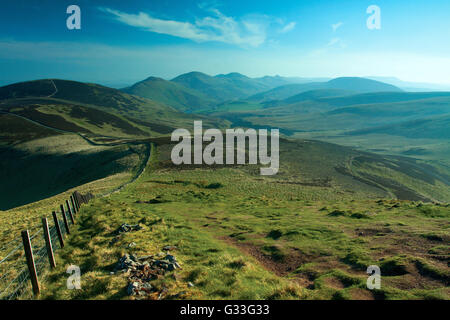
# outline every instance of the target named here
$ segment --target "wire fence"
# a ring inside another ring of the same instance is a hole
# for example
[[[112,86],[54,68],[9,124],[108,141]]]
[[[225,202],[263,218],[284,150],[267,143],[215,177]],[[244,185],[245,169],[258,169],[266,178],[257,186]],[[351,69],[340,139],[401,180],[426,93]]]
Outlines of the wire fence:
[[[74,217],[83,203],[87,203],[94,197],[90,193],[83,195],[75,191],[70,200],[66,201],[66,206],[62,205],[58,213],[52,212],[52,218],[47,219],[49,244],[46,241],[46,230],[43,224],[34,226],[26,231],[27,236],[31,245],[31,256],[26,254],[26,242],[23,237],[19,237],[2,246],[0,250],[0,300],[32,299],[36,290],[32,283],[32,278],[35,277],[36,281],[44,276],[51,266],[51,260],[54,252],[63,246],[65,237],[70,233],[70,226],[74,224]],[[33,262],[35,268],[35,272],[29,267],[29,261]]]

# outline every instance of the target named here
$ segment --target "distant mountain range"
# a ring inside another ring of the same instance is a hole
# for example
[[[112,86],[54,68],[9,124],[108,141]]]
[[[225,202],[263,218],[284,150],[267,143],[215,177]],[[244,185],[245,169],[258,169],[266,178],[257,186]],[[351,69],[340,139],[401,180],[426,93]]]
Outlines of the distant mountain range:
[[[445,139],[450,109],[450,92],[406,92],[394,85],[371,79],[352,77],[342,77],[325,81],[318,79],[290,78],[275,76],[253,78],[237,73],[222,74],[211,76],[198,72],[190,72],[170,80],[154,77],[150,77],[129,87],[118,90],[95,84],[53,79],[31,81],[0,87],[0,110],[8,111],[13,110],[17,114],[44,123],[52,123],[54,127],[98,134],[105,133],[105,129],[118,132],[123,136],[163,135],[172,132],[174,128],[191,126],[194,120],[203,120],[205,127],[225,128],[231,124],[235,126],[276,127],[291,135],[307,132],[323,132],[323,137],[327,137],[330,131],[340,136],[364,136],[376,134],[396,135],[411,138]]]
[[[379,92],[401,92],[402,90],[395,86],[370,79],[351,77],[331,79],[324,79],[291,78],[276,76],[267,76],[259,78],[251,78],[239,73],[223,74],[212,76],[199,72],[190,72],[179,76],[171,80],[165,80],[160,78],[152,77],[121,90],[124,92],[139,96],[163,103],[182,111],[194,112],[231,100],[245,100],[256,101],[279,100],[285,99],[311,90],[324,89],[341,90],[332,92],[337,95],[356,93]],[[330,90],[327,94],[331,94]]]

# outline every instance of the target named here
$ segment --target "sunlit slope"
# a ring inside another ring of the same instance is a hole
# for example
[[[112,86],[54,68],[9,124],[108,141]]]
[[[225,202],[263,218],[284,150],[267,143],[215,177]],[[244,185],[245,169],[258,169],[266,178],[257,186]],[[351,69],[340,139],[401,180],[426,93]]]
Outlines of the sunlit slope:
[[[216,101],[201,92],[184,86],[172,81],[168,81],[160,78],[150,77],[147,79],[137,83],[127,88],[122,89],[123,92],[150,99],[163,103],[178,110],[195,112],[196,110],[206,108],[212,106]]]
[[[412,138],[420,137],[425,138],[444,140],[450,140],[450,114],[446,115],[438,116],[421,119],[399,123],[367,129],[357,130],[348,132],[348,135],[386,134]]]
[[[325,142],[308,140],[290,140],[280,139],[280,169],[277,175],[269,177],[260,177],[259,166],[234,166],[240,170],[251,175],[255,188],[267,188],[276,192],[283,198],[298,197],[304,199],[316,200],[349,199],[364,199],[385,197],[406,200],[435,201],[450,201],[450,177],[449,172],[412,158],[391,156],[383,156]],[[189,170],[198,166],[174,166],[170,159],[170,144],[160,146],[161,158],[161,165],[166,166],[175,172],[179,170]],[[277,191],[278,186],[289,186],[285,193]],[[216,169],[222,166],[199,166],[203,169]]]
[[[15,84],[0,88],[0,109],[9,110],[15,107],[34,105],[46,106],[53,105],[72,105],[88,107],[141,121],[160,125],[165,132],[159,133],[167,133],[168,129],[164,128],[176,128],[192,126],[193,118],[203,120],[206,126],[223,127],[227,125],[222,121],[217,119],[212,119],[202,116],[195,117],[181,112],[167,105],[148,99],[127,94],[118,90],[95,84],[83,83],[72,81],[52,79],[50,80],[39,80]]]
[[[343,132],[353,130],[368,129],[390,124],[395,124],[428,118],[441,115],[450,114],[450,95],[417,100],[396,102],[372,103],[352,105],[349,101],[349,106],[337,107],[332,103],[344,104],[340,100],[345,98],[329,98],[304,101],[297,103],[253,110],[211,113],[213,116],[231,119],[235,121],[259,126],[268,125],[281,128],[295,132],[325,132],[334,130]],[[346,98],[351,101],[353,96]]]
[[[41,297],[46,299],[131,299],[126,290],[129,280],[125,273],[114,272],[114,268],[125,252],[138,256],[159,253],[166,245],[177,246],[172,253],[182,267],[151,283],[156,292],[147,298],[186,299],[447,299],[449,274],[446,259],[449,218],[448,204],[425,204],[420,202],[379,199],[390,196],[377,186],[371,186],[354,178],[366,156],[386,167],[390,164],[382,159],[333,145],[309,141],[289,142],[282,140],[281,145],[281,170],[278,176],[261,177],[257,166],[173,166],[170,160],[171,145],[159,145],[150,166],[143,176],[120,192],[106,198],[97,198],[84,207],[79,217],[83,221],[67,243],[64,253],[58,256],[58,267],[51,274]],[[84,266],[83,273],[92,285],[83,286],[81,290],[67,290],[60,284],[66,281],[64,268],[69,262]],[[370,265],[379,265],[383,277],[381,290],[367,290],[367,269]],[[113,232],[124,223],[139,224],[143,229],[117,236]],[[352,173],[335,174],[333,167],[350,163],[352,155]]]

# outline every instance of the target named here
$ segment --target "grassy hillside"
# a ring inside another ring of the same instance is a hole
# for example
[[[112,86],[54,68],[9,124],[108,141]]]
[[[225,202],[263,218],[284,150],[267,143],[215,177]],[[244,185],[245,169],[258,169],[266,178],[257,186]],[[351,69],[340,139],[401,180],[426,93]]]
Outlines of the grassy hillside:
[[[183,74],[171,80],[188,88],[194,89],[201,92],[207,96],[219,101],[231,100],[245,97],[272,88],[273,81],[254,79],[247,77],[238,73],[232,73],[225,75],[218,75],[213,77],[199,72],[189,72],[191,73]]]
[[[150,283],[155,291],[146,298],[185,299],[449,299],[448,287],[449,275],[446,260],[448,236],[444,229],[448,227],[449,211],[447,205],[385,199],[386,193],[379,188],[335,172],[331,177],[331,182],[319,179],[332,173],[332,164],[346,163],[345,155],[353,152],[344,148],[322,143],[284,141],[282,147],[282,170],[279,176],[261,178],[251,167],[174,167],[168,159],[170,146],[160,145],[147,172],[135,183],[108,198],[96,199],[84,208],[79,217],[79,226],[58,256],[58,268],[48,276],[43,289],[42,299],[127,299],[127,275],[113,270],[123,253],[130,253],[140,256],[159,253],[165,245],[176,246],[174,253],[182,267]],[[64,290],[64,266],[69,262],[82,266],[84,284],[81,290]],[[366,267],[373,264],[380,265],[382,274],[382,289],[373,291],[366,289]],[[139,223],[144,229],[117,236],[113,232],[124,222],[132,224]],[[318,159],[315,170],[298,170],[312,168]],[[299,160],[300,156],[310,161]]]
[[[359,92],[363,93],[376,92],[398,92],[403,91],[395,86],[389,84],[374,80],[364,78],[352,77],[339,77],[341,78],[332,79],[326,83],[326,87],[331,89],[350,90]]]
[[[450,112],[449,97],[436,98],[404,102],[358,105],[334,109],[323,101],[305,101],[299,103],[251,111],[237,111],[234,113],[212,113],[215,117],[238,118],[242,121],[246,121],[255,125],[268,125],[282,128],[294,131],[309,131],[352,130],[379,126],[383,124],[396,123],[404,121],[416,120],[436,115],[443,115]]]
[[[314,90],[283,100],[261,102],[237,101],[221,105],[213,111],[208,113],[212,116],[228,119],[236,125],[251,127],[272,127],[279,128],[286,134],[299,138],[318,139],[386,154],[397,154],[417,156],[428,159],[445,160],[450,153],[448,139],[445,130],[447,122],[446,118],[450,112],[450,94],[446,92],[414,93],[392,92],[372,93],[340,96],[336,97],[316,97],[325,94],[332,94],[325,90]],[[413,150],[424,150],[423,154]],[[292,103],[287,101],[299,101]]]
[[[350,77],[338,78],[325,82],[315,82],[305,83],[289,84],[274,88],[265,92],[261,92],[247,98],[252,101],[258,101],[260,102],[274,100],[284,100],[308,91],[328,89],[335,90],[340,90],[358,93],[389,92],[400,92],[402,90],[394,86],[377,81],[363,78]]]
[[[309,91],[323,89],[323,83],[301,83],[299,84],[288,84],[274,88],[270,90],[253,95],[247,98],[249,99],[247,100],[259,102],[274,100],[283,100],[296,95]]]
[[[26,120],[20,118],[13,115],[6,114],[0,112],[0,146],[9,145],[20,144],[20,143],[36,139],[43,138],[60,134],[53,130],[43,127]]]
[[[0,88],[0,110],[11,110],[31,106],[36,106],[52,108],[55,104],[59,110],[65,109],[68,113],[73,113],[62,106],[76,106],[79,110],[74,112],[76,116],[80,116],[79,107],[88,107],[112,114],[108,115],[99,113],[95,115],[90,110],[88,117],[85,111],[81,111],[90,119],[106,117],[110,119],[115,116],[114,122],[121,122],[121,125],[139,127],[139,130],[146,132],[150,131],[154,134],[166,134],[176,128],[191,128],[194,120],[203,120],[205,127],[227,127],[228,123],[218,119],[214,119],[203,116],[195,116],[183,113],[167,105],[148,99],[127,94],[117,90],[94,84],[89,84],[72,81],[58,80],[39,80],[10,85]],[[134,124],[130,123],[125,119],[133,119]],[[150,130],[141,127],[150,125]],[[49,95],[46,94],[53,88],[53,92]],[[96,122],[101,121],[101,118],[93,121]],[[142,135],[141,131],[138,135]]]
[[[347,96],[352,95],[353,91],[337,89],[317,89],[319,90],[314,90],[303,92],[297,95],[295,95],[284,100],[279,103],[290,104],[305,101],[312,100],[316,100],[322,98],[345,96]]]
[[[175,82],[166,80],[159,78],[151,77],[122,90],[124,92],[138,96],[151,99],[169,106],[181,111],[189,111],[194,112],[199,109],[210,107],[215,103],[215,101],[202,93],[193,89],[187,88]]]
[[[83,208],[64,249],[58,252],[56,269],[41,277],[43,299],[127,299],[128,273],[117,272],[115,268],[123,254],[164,256],[165,246],[177,246],[172,252],[183,267],[151,281],[152,291],[145,298],[182,299],[450,299],[448,263],[450,180],[450,147],[448,132],[450,93],[405,93],[379,82],[356,78],[341,78],[330,81],[280,87],[270,93],[266,89],[284,79],[270,78],[252,79],[236,73],[212,77],[199,73],[190,73],[169,81],[151,78],[134,86],[135,91],[153,95],[148,99],[98,85],[59,80],[45,80],[22,83],[0,88],[0,211],[0,245],[18,237],[23,228],[36,229],[41,216],[49,213],[74,189],[95,193],[98,197]],[[260,165],[174,165],[169,157],[173,146],[168,136],[176,128],[191,128],[194,120],[204,120],[204,127],[227,128],[231,122],[236,126],[260,128],[275,127],[293,138],[280,138],[280,170],[276,176],[260,176]],[[65,290],[67,264],[80,265],[83,277],[81,290]],[[382,289],[371,291],[366,288],[366,267],[374,264],[382,267]],[[195,108],[211,116],[181,113],[193,110],[195,101],[200,104],[204,99],[229,100]],[[117,229],[124,223],[141,225],[141,230],[118,234]],[[261,100],[238,100],[265,89]],[[339,142],[355,148],[314,140],[310,138]],[[130,182],[118,192],[101,196]],[[300,87],[307,90],[284,96]],[[279,100],[268,100],[272,94]]]
[[[5,210],[47,198],[86,183],[124,172],[134,172],[145,158],[145,146],[121,145],[111,147],[92,145],[78,135],[64,134],[24,142],[13,146],[0,147],[0,171],[2,178],[0,185],[0,210]]]
[[[118,90],[95,84],[91,84],[65,80],[51,79],[47,80],[39,80],[20,83],[5,86],[0,88],[0,100],[4,100],[26,98],[53,98],[82,103],[119,111],[132,111],[138,110],[145,106],[154,111],[163,111],[168,107],[148,100],[126,94]]]
[[[66,104],[48,105],[30,105],[22,107],[15,107],[9,110],[12,113],[50,127],[65,131],[93,134],[102,135],[113,135],[116,137],[145,137],[151,134],[157,134],[157,130],[152,131],[153,127],[142,127],[122,117],[95,109],[82,106]]]
[[[427,118],[411,121],[399,123],[367,129],[351,131],[346,134],[353,135],[382,134],[386,134],[411,138],[419,137],[431,139],[448,140],[450,139],[450,114],[446,115]]]

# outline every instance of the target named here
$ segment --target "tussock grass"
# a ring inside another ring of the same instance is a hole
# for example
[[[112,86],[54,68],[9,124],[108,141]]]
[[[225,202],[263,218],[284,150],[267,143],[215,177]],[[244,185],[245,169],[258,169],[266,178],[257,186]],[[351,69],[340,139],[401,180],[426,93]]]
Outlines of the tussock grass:
[[[426,204],[438,213],[431,216],[423,213],[415,202],[390,199],[355,199],[343,192],[338,198],[313,186],[303,186],[292,184],[274,184],[271,178],[260,178],[243,168],[218,168],[174,169],[164,165],[164,148],[159,147],[152,155],[152,162],[142,177],[122,191],[104,199],[97,199],[84,208],[81,214],[81,223],[58,259],[59,268],[50,276],[54,280],[48,283],[43,298],[56,299],[128,299],[125,292],[126,280],[121,274],[110,274],[121,255],[125,253],[144,255],[158,253],[166,244],[179,247],[174,253],[183,268],[159,284],[168,287],[172,296],[185,291],[184,299],[448,299],[448,268],[435,252],[443,253],[436,240],[422,236],[426,234],[440,234],[449,227],[449,211],[447,206]],[[64,268],[71,263],[82,266],[82,281],[90,282],[79,292],[70,292],[61,285],[65,279]],[[371,291],[366,288],[367,267],[374,264],[381,266],[382,289]],[[140,223],[143,229],[120,236],[117,242],[110,244],[114,236],[113,231],[124,222],[131,224]],[[222,184],[220,188],[204,188],[218,181]],[[336,216],[330,213],[335,211],[344,213]],[[191,281],[195,286],[191,288],[186,285]],[[129,248],[130,242],[135,242],[136,246]],[[151,198],[164,201],[151,202]]]

